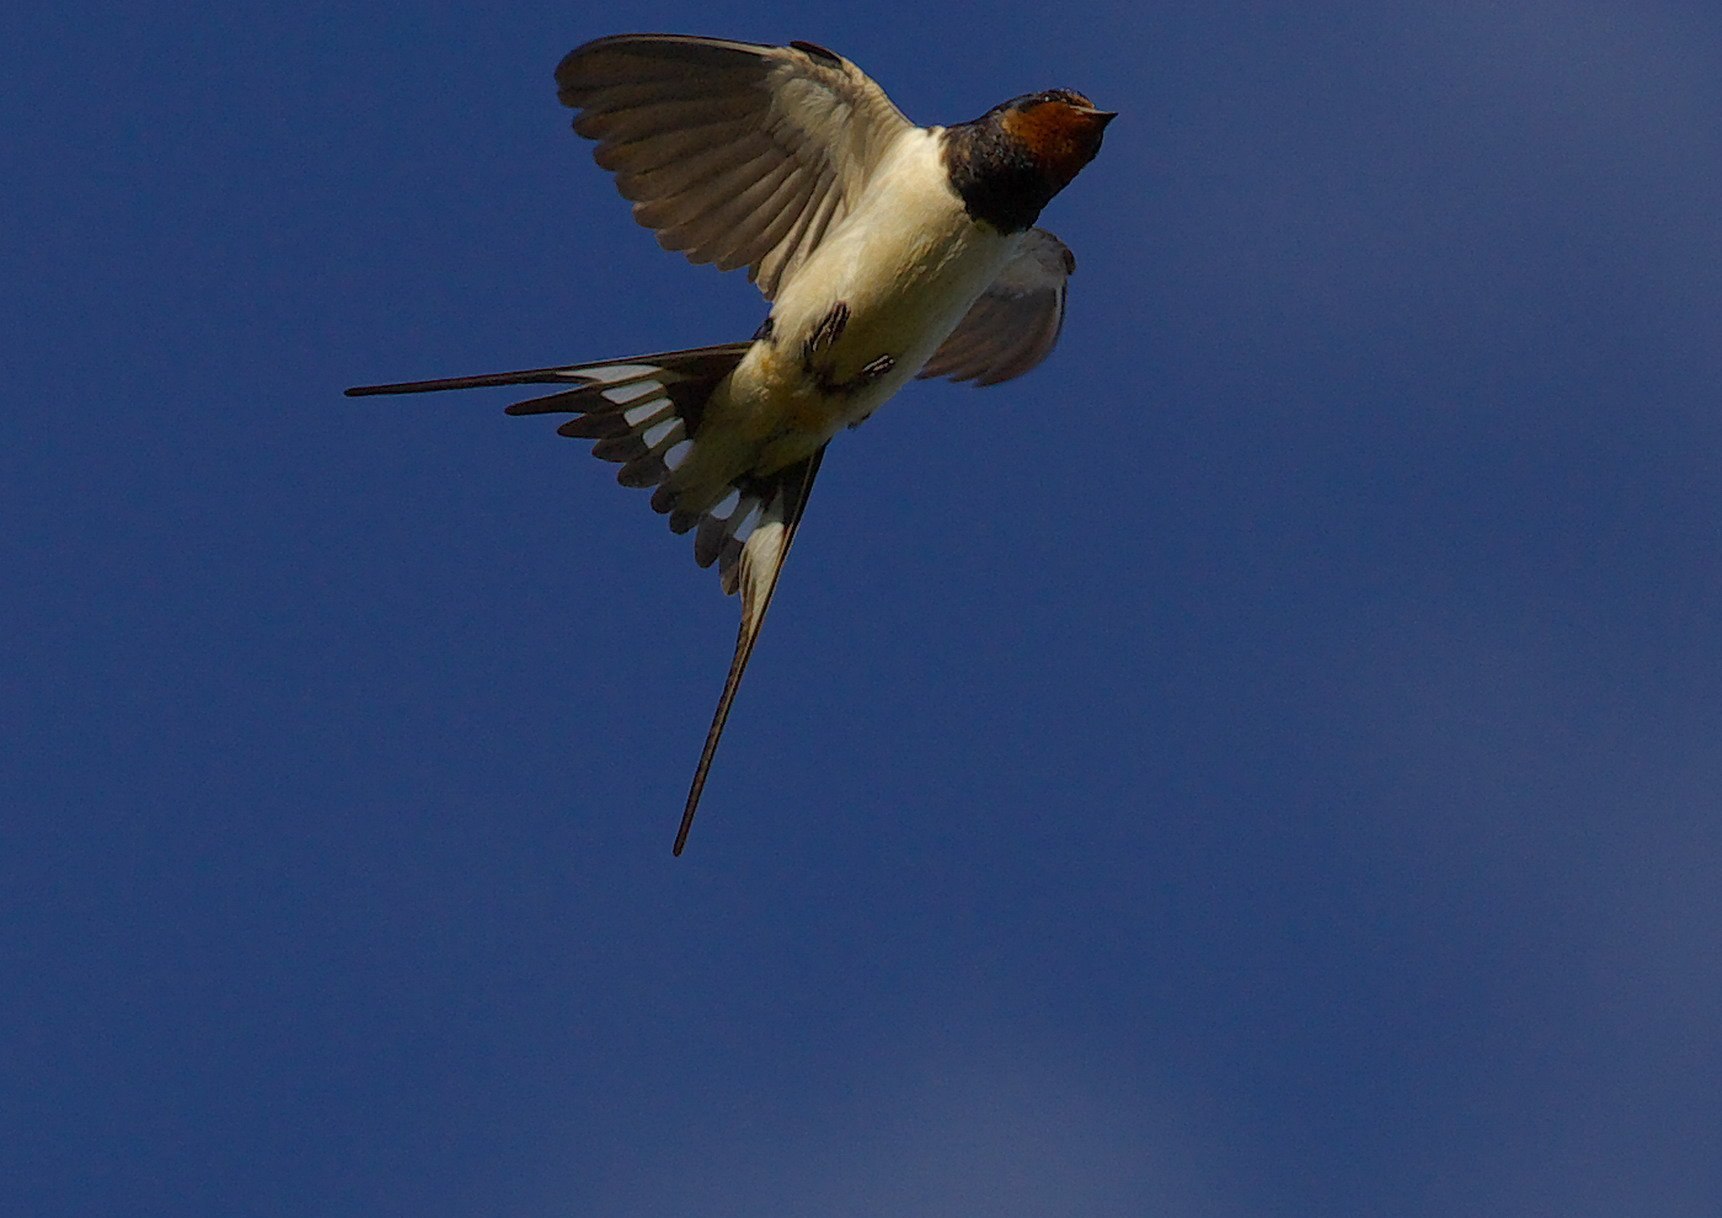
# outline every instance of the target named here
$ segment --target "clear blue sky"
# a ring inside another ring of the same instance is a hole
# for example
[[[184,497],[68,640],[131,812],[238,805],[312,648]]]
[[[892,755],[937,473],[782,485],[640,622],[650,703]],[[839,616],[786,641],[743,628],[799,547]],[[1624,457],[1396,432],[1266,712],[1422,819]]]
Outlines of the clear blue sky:
[[[10,1215],[938,1216],[1707,1215],[1722,1201],[1722,22],[1713,5],[1632,2],[807,6],[766,3],[337,5],[77,5],[7,17],[0,183],[6,407],[0,419],[0,1210]],[[668,848],[733,637],[736,609],[644,501],[543,420],[505,418],[506,393],[347,401],[345,385],[617,356],[746,337],[764,312],[749,284],[658,251],[568,127],[550,71],[580,41],[639,28],[822,42],[854,58],[919,121],[962,121],[1017,92],[1070,86],[1121,112],[1100,158],[1043,217],[1079,257],[1063,345],[1041,371],[997,389],[917,384],[831,451],[683,860]]]

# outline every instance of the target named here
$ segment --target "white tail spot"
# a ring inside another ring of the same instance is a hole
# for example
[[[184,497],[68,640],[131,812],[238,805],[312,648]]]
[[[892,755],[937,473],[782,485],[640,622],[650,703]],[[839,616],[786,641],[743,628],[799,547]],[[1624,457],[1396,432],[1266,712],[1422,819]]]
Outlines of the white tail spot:
[[[663,386],[659,381],[647,379],[600,391],[603,397],[618,405],[623,405],[641,397],[662,392]]]
[[[692,440],[683,439],[672,446],[663,456],[664,465],[671,471],[677,470],[692,450],[693,444]],[[679,423],[679,419],[674,421]]]
[[[612,384],[662,373],[662,369],[656,366],[635,364],[618,364],[614,365],[584,368],[572,371],[567,375],[603,384]]]
[[[671,405],[668,399],[659,398],[644,404],[631,407],[622,412],[622,417],[631,429],[639,427],[651,421]]]
[[[655,423],[644,431],[641,438],[649,449],[654,449],[681,426],[681,420],[672,416]]]
[[[745,542],[757,524],[761,505],[760,500],[751,498],[746,503],[746,509],[730,528],[731,535],[738,541]]]

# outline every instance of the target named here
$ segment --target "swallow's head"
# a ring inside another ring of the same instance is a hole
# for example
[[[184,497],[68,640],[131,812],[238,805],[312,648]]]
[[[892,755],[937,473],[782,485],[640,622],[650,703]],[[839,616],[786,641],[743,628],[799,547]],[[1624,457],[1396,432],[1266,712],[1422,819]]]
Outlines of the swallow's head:
[[[1001,132],[1010,140],[1020,145],[1054,185],[1054,193],[1067,185],[1099,152],[1105,127],[1117,115],[1097,109],[1085,95],[1069,90],[1056,89],[1015,98],[994,109]]]
[[[972,215],[1004,231],[1019,231],[1032,225],[1046,203],[1073,180],[1098,152],[1105,127],[1116,115],[1096,108],[1085,96],[1070,90],[1057,89],[1016,97],[993,108],[979,119],[949,129],[947,157],[953,184]]]

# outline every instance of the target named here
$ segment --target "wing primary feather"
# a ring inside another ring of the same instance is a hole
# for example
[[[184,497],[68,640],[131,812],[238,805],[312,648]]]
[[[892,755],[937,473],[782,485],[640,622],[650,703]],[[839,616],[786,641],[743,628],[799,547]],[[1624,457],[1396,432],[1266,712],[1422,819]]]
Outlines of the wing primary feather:
[[[944,377],[985,387],[1015,378],[1037,367],[1054,349],[1060,335],[1066,308],[1068,279],[1074,267],[1074,257],[1060,239],[1040,228],[1027,231],[1016,253],[916,375],[921,378]]]
[[[762,586],[757,591],[758,605],[752,605],[744,585],[742,619],[735,649],[722,691],[697,764],[673,848],[673,854],[679,857],[683,852],[713,760],[741,680],[750,659],[785,560],[799,527],[809,493],[825,451],[822,447],[804,462],[799,479],[785,484],[785,493],[794,492],[785,512],[785,534],[781,547],[769,569],[760,573]]]
[[[893,146],[913,126],[872,79],[840,56],[812,43],[778,46],[684,36],[617,35],[572,50],[556,69],[560,100],[574,110],[574,131],[598,142],[593,152],[599,164],[613,172],[638,221],[655,230],[663,246],[728,270],[744,267],[768,298],[823,237],[831,223],[849,211]]]

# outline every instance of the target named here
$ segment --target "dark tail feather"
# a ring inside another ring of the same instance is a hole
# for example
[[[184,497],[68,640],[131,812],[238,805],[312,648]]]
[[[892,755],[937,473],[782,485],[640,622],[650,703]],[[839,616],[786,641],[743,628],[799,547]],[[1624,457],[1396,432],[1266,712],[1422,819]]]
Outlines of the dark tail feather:
[[[538,383],[558,383],[577,378],[579,367],[558,367],[413,382],[354,387],[345,390],[345,395],[351,397],[416,393],[458,389],[493,387]]]
[[[355,387],[345,390],[346,396],[369,396],[532,384],[574,384],[590,388],[636,382],[655,369],[676,375],[697,374],[713,364],[721,366],[726,374],[752,344],[735,343],[591,363],[550,367],[462,377]],[[509,413],[539,413],[512,408]]]
[[[813,455],[771,476],[771,486],[760,488],[765,497],[758,525],[736,549],[733,585],[726,572],[726,591],[738,584],[742,595],[742,618],[732,661],[695,772],[673,847],[673,855],[681,856],[706,783],[707,777],[739,686],[750,659],[787,555],[805,510],[806,503],[825,451],[822,446]]]
[[[593,455],[622,465],[617,481],[635,487],[657,487],[685,457],[701,423],[705,406],[715,388],[735,367],[751,344],[737,343],[586,364],[465,377],[352,388],[346,391],[350,397],[534,384],[566,385],[561,391],[509,405],[507,414],[571,413],[579,416],[558,428],[561,435],[594,440]]]

